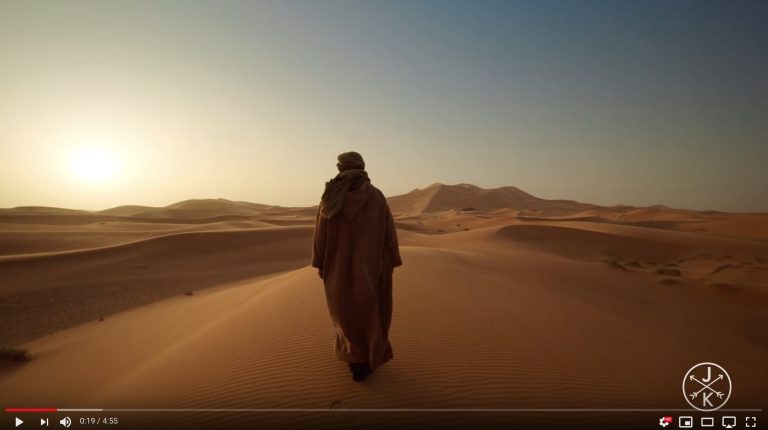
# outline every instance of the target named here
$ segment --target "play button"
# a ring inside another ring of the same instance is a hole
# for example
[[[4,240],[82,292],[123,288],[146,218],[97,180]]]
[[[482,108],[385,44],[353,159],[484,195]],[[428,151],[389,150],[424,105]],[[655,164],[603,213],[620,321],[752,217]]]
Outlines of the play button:
[[[19,419],[17,416],[15,419],[15,426],[18,427],[23,424],[23,420]]]

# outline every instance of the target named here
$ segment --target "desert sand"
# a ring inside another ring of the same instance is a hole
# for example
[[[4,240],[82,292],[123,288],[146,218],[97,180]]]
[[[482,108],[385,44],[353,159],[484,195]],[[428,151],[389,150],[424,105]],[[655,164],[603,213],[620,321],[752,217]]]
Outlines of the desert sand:
[[[0,345],[27,349],[34,359],[19,363],[0,363],[0,404],[7,406],[150,408],[305,408],[316,409],[409,408],[687,408],[679,386],[690,366],[706,360],[724,365],[735,384],[728,408],[756,408],[768,381],[768,215],[703,212],[666,208],[604,207],[571,201],[540,199],[513,187],[486,190],[465,184],[432,186],[389,199],[395,214],[404,265],[395,271],[395,308],[391,336],[395,357],[362,384],[352,382],[345,364],[332,359],[333,330],[325,306],[322,283],[309,264],[315,208],[283,208],[222,200],[192,200],[161,208],[128,206],[97,212],[41,208],[0,209]],[[318,417],[297,414],[297,423],[312,424]]]

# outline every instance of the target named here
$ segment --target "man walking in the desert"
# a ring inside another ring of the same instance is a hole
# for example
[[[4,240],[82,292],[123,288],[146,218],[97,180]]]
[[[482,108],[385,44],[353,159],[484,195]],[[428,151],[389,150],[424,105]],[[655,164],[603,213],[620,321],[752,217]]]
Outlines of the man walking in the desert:
[[[377,368],[394,357],[388,336],[392,315],[392,276],[394,267],[402,265],[392,214],[382,193],[370,183],[362,156],[355,152],[345,152],[337,157],[338,175],[326,183],[317,216],[314,237],[312,266],[318,268],[319,276],[323,279],[329,312],[336,330],[335,341],[335,354],[338,359],[348,362],[355,381],[362,381]]]

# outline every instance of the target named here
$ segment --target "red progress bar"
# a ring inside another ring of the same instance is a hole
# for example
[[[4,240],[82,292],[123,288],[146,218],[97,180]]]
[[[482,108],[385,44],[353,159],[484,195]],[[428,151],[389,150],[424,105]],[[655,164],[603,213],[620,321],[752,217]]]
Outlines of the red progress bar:
[[[6,408],[5,411],[9,413],[13,412],[16,413],[33,413],[58,412],[58,408]]]

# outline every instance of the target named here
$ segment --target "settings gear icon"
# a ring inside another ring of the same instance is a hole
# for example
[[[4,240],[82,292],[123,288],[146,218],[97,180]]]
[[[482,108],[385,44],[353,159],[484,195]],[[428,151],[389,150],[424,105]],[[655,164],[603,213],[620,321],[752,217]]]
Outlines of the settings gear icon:
[[[672,417],[670,416],[664,416],[659,419],[659,425],[664,428],[666,428],[672,421]]]

